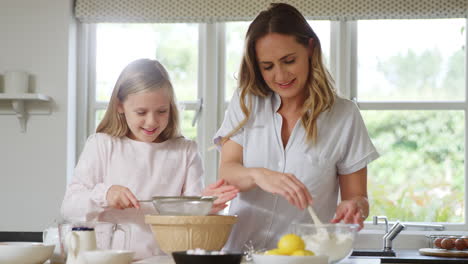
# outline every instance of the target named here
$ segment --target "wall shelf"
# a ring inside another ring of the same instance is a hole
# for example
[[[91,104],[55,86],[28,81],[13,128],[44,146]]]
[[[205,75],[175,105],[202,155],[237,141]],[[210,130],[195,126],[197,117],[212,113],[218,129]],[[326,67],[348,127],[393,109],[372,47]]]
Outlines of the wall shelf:
[[[33,93],[15,94],[0,93],[0,101],[11,101],[12,109],[16,115],[18,119],[20,124],[21,132],[26,132],[26,128],[27,116],[28,113],[25,108],[25,102],[30,101],[36,101],[51,102],[52,98],[46,95],[42,94]]]

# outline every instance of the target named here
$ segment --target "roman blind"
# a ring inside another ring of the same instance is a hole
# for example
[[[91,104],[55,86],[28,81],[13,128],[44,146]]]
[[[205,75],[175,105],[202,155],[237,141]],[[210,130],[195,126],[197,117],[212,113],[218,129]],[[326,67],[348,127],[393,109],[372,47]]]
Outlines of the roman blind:
[[[182,22],[205,23],[233,21],[250,21],[262,10],[266,9],[272,1],[260,0],[75,0],[75,15],[80,22],[87,23],[116,22],[121,23],[134,22],[157,23],[171,23]],[[293,5],[308,19],[325,20],[338,20],[342,21],[364,19],[402,19],[437,18],[467,18],[468,0],[291,0],[283,2]]]

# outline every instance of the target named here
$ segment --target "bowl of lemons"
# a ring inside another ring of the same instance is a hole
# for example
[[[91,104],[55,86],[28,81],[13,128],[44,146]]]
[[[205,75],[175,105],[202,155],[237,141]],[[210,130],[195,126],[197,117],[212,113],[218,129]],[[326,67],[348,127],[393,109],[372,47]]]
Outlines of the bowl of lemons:
[[[277,248],[272,249],[262,252],[258,252],[252,255],[254,264],[328,264],[328,256],[318,256],[312,251],[306,249],[306,245],[303,239],[299,235],[293,234],[286,234],[279,239],[277,244]]]

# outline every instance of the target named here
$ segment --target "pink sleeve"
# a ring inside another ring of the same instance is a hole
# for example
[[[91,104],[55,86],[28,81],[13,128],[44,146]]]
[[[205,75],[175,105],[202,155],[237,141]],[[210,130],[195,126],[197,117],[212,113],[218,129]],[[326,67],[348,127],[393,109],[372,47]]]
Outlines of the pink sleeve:
[[[187,174],[182,192],[182,195],[187,196],[200,196],[204,188],[203,175],[204,171],[202,161],[200,155],[198,151],[197,144],[192,141],[189,147],[187,156],[189,160],[188,159],[187,166]]]
[[[107,205],[106,194],[110,186],[103,183],[103,179],[106,156],[106,151],[103,147],[102,136],[96,135],[91,135],[88,139],[86,143],[77,165],[75,168],[74,175],[71,182],[67,187],[61,210],[62,216],[69,221],[86,221],[97,220],[99,213],[103,212]]]

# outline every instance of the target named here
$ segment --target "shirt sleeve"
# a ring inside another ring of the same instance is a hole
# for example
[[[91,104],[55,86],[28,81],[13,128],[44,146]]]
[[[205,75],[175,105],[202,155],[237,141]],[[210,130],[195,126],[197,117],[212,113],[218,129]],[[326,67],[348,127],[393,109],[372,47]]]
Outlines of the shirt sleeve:
[[[182,195],[187,196],[200,196],[204,188],[203,175],[204,172],[201,157],[198,150],[196,142],[192,141],[189,147],[187,156],[189,160],[188,161],[187,174],[184,186],[183,187],[183,191]]]
[[[346,126],[350,128],[346,130],[344,145],[344,152],[342,157],[337,164],[338,173],[342,175],[345,174],[350,174],[359,170],[367,166],[371,162],[379,157],[379,155],[368,134],[366,127],[359,110],[354,103],[351,103],[351,108],[349,112],[349,117],[345,123]]]
[[[241,109],[240,104],[239,91],[236,90],[233,95],[230,102],[224,118],[223,122],[221,126],[213,138],[214,143],[220,151],[221,147],[220,143],[222,138],[227,135],[237,127],[240,123],[245,117],[245,116]],[[234,141],[243,147],[244,138],[243,132],[244,128],[242,128],[229,138]]]
[[[107,206],[106,194],[110,186],[103,183],[103,179],[105,162],[105,151],[102,147],[103,143],[99,136],[95,134],[90,136],[87,141],[76,167],[75,166],[74,175],[70,183],[67,187],[64,199],[62,203],[61,211],[62,215],[66,220],[73,221],[88,221],[97,220],[99,213],[103,212]]]

